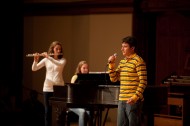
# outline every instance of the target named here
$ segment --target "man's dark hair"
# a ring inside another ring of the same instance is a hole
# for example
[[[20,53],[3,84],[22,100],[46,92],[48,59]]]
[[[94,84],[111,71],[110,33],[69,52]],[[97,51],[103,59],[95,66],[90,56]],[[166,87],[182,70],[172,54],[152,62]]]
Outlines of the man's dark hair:
[[[135,37],[131,36],[128,36],[122,39],[122,43],[128,43],[130,47],[136,47],[137,45],[137,41]]]

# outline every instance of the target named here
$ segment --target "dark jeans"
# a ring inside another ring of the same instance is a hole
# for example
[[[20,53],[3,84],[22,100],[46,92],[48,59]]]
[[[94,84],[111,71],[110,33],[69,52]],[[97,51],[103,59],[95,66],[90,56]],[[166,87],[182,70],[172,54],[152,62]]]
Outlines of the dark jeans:
[[[118,111],[117,122],[117,126],[139,126],[141,125],[141,121],[142,107],[143,103],[142,101],[138,101],[138,102],[132,105],[126,103],[126,101],[119,101],[118,106]]]
[[[49,98],[53,96],[53,92],[43,92],[44,96],[44,100],[45,110],[45,126],[51,126],[52,124],[52,108],[49,103]]]

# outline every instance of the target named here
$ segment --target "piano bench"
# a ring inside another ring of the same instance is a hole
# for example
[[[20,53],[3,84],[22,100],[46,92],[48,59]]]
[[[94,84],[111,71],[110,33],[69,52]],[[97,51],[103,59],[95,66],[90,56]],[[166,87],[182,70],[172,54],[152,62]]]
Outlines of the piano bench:
[[[72,124],[70,123],[77,122],[78,122],[78,115],[73,112],[69,110],[67,110],[66,113],[66,126],[70,126]]]

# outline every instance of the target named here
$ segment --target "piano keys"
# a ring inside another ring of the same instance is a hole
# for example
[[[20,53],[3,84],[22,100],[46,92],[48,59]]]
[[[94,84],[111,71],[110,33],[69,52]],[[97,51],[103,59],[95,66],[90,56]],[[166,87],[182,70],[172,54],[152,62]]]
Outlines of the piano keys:
[[[169,92],[176,93],[184,93],[189,95],[190,93],[189,94],[190,88],[190,76],[175,75],[171,75],[163,80],[162,85],[168,86]]]

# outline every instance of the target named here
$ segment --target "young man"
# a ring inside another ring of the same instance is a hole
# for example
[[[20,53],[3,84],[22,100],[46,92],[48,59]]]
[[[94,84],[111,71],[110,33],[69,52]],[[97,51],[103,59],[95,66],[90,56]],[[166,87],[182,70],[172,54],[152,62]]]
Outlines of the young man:
[[[143,102],[144,100],[143,93],[147,85],[147,74],[146,65],[144,61],[135,51],[137,45],[137,41],[134,37],[130,36],[124,38],[123,37],[121,50],[124,57],[120,62],[117,68],[115,70],[115,64],[116,56],[113,55],[108,58],[109,65],[108,67],[110,79],[113,82],[120,81],[120,90],[118,106],[117,126],[140,126],[141,120],[141,114]]]

